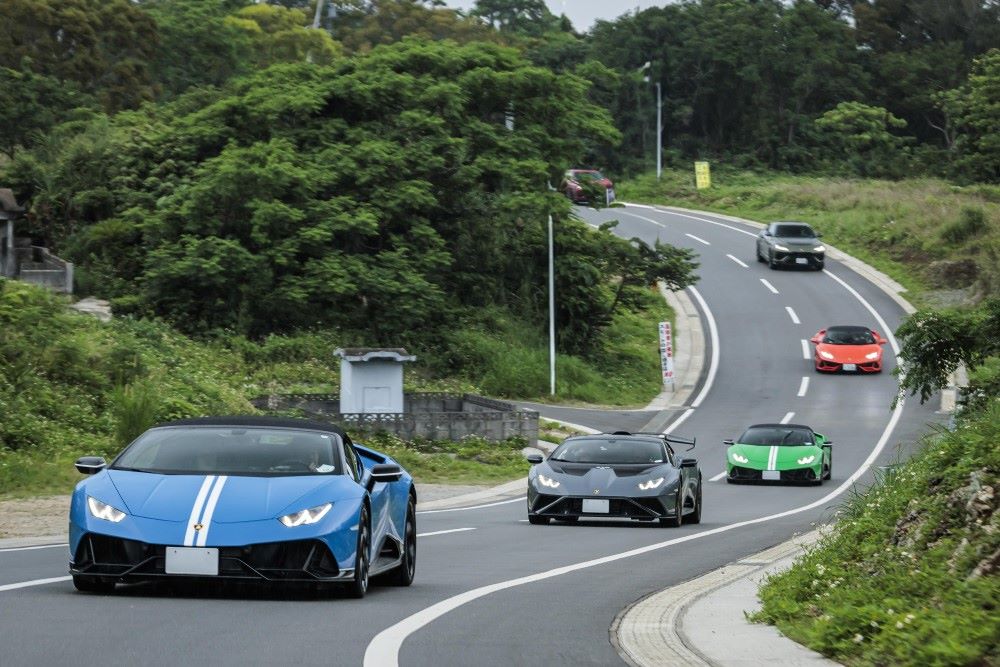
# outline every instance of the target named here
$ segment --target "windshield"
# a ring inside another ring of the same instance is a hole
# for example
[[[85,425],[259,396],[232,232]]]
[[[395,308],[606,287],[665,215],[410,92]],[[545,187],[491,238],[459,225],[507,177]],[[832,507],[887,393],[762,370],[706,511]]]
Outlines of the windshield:
[[[775,230],[775,236],[783,238],[815,238],[815,233],[811,227],[807,225],[776,225]]]
[[[864,345],[875,344],[875,340],[872,332],[865,330],[846,330],[828,329],[822,340],[823,343],[838,345]]]
[[[736,443],[747,445],[759,445],[772,446],[779,445],[798,446],[815,444],[812,432],[808,429],[800,427],[770,426],[766,427],[752,427],[746,430]]]
[[[295,429],[217,426],[213,427],[175,427],[154,429],[145,433],[116,459],[111,468],[168,474],[215,474],[264,476],[279,475],[340,474],[340,457],[336,454],[341,439],[335,434]]]
[[[586,172],[575,172],[575,178],[578,180],[587,180],[594,181],[603,180],[604,176],[600,172],[596,171],[590,171]]]
[[[665,462],[665,450],[661,443],[651,440],[584,439],[565,442],[553,452],[550,459],[562,461],[582,463],[622,464],[659,463]]]

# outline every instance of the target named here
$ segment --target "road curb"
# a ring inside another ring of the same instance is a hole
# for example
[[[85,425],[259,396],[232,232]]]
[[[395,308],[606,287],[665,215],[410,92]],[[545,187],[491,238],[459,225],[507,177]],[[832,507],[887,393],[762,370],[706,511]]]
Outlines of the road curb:
[[[663,284],[659,282],[658,287],[665,300],[675,313],[674,340],[675,383],[673,390],[664,390],[646,406],[646,410],[666,410],[684,407],[700,380],[704,366],[706,346],[705,337],[700,314],[694,303],[685,291],[671,291]]]
[[[746,620],[743,610],[757,607],[756,583],[745,581],[788,568],[803,549],[820,539],[820,531],[812,531],[683,583],[646,596],[623,610],[611,625],[610,638],[620,656],[633,667],[652,667],[660,665],[675,665],[723,667],[752,664],[835,664],[778,633],[772,626],[753,624]],[[724,638],[724,645],[712,648],[703,636],[706,632],[714,636],[713,646]],[[765,643],[768,651],[766,659],[760,652]]]

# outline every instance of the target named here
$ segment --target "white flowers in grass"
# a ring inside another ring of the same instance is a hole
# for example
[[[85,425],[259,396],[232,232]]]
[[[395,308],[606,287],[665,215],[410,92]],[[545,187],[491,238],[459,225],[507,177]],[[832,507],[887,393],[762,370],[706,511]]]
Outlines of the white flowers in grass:
[[[853,642],[857,644],[861,644],[864,640],[864,636],[860,634],[855,634],[853,638]]]
[[[824,565],[822,564],[816,564],[816,569],[819,575],[823,575],[825,573],[826,569]]]

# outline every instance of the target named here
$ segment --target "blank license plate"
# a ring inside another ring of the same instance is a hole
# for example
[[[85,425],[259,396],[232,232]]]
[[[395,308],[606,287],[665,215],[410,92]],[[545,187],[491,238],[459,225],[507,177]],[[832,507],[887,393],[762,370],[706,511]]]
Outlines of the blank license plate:
[[[766,471],[762,471],[762,480],[779,481],[780,479],[780,471],[764,470]]]
[[[808,262],[807,258],[800,257],[796,257],[795,260],[796,264],[807,264]]]
[[[847,363],[843,364],[843,370],[846,371],[856,371],[857,367],[856,368],[856,364],[845,364]]]
[[[583,499],[582,504],[582,511],[586,513],[609,513],[609,500],[605,499]]]
[[[219,557],[217,548],[201,548],[167,547],[166,554],[165,573],[171,574],[206,575],[217,576],[219,569]]]

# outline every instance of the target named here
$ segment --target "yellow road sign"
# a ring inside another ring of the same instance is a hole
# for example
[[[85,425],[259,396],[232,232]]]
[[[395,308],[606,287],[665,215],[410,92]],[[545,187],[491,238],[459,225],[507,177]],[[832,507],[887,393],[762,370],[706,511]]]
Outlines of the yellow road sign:
[[[697,161],[694,163],[695,169],[696,185],[697,189],[705,189],[711,187],[711,179],[709,163],[705,161]]]

